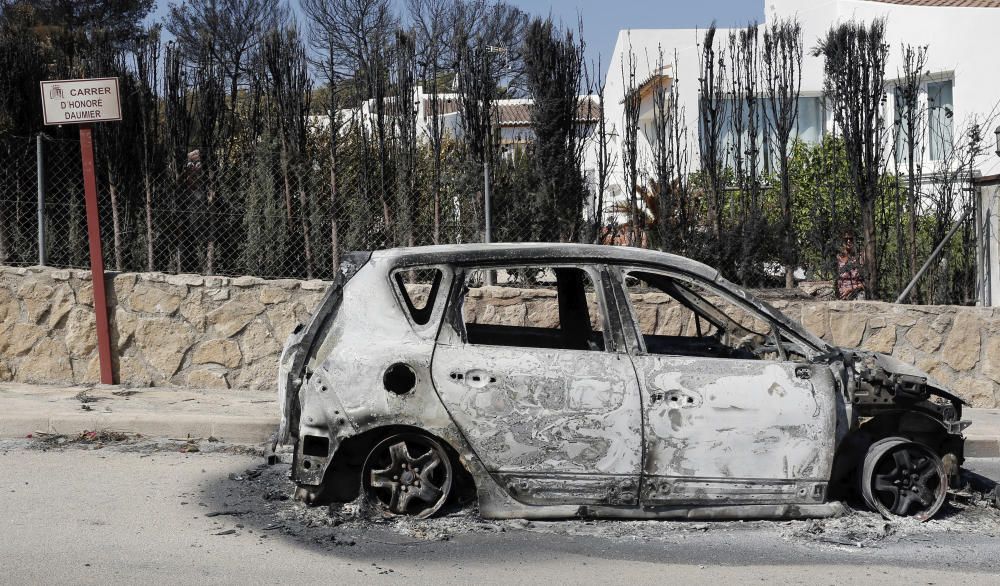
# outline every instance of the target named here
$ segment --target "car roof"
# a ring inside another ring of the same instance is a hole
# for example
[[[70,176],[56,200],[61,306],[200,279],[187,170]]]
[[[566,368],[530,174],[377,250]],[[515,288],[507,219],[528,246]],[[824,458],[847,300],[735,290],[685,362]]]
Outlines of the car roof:
[[[374,252],[373,258],[385,259],[396,265],[402,266],[420,264],[461,264],[481,262],[488,263],[500,262],[563,261],[577,263],[597,263],[655,265],[676,269],[714,281],[718,276],[718,271],[706,265],[683,256],[632,247],[566,243],[502,243],[478,244],[458,244],[386,249]]]

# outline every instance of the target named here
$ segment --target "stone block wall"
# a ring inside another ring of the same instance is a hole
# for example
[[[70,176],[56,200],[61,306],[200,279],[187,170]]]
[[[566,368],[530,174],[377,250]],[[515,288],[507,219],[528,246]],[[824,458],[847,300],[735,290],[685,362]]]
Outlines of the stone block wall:
[[[328,283],[321,281],[271,280],[148,273],[129,273],[107,278],[115,372],[122,384],[208,388],[275,389],[278,358],[284,341],[295,326],[306,319],[321,299]],[[978,407],[1000,407],[1000,308],[897,305],[878,302],[795,301],[776,301],[772,303],[826,341],[843,346],[855,346],[888,353],[917,366]],[[99,380],[90,271],[0,267],[0,380],[41,383],[93,383]],[[509,323],[558,324],[556,301],[551,291],[484,287],[470,294],[470,309],[480,323]],[[637,299],[639,319],[647,331],[677,335],[689,326],[678,321],[686,314],[665,295],[648,292]]]
[[[881,302],[778,302],[773,304],[794,319],[800,320],[807,329],[838,346],[859,347],[892,355],[923,370],[945,386],[977,407],[1000,408],[1000,308],[951,306],[899,305]]]
[[[284,340],[298,323],[307,319],[328,285],[322,281],[266,280],[250,277],[231,278],[151,273],[126,273],[107,278],[107,286],[114,371],[120,383],[135,386],[186,386],[204,388],[276,389],[276,366]],[[0,267],[0,379],[32,383],[95,383],[99,381],[95,319],[90,271]]]

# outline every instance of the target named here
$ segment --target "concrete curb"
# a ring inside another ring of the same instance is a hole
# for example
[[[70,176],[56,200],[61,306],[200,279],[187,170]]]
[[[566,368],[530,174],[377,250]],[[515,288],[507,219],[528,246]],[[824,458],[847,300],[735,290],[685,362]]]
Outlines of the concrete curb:
[[[111,430],[151,437],[174,438],[214,438],[235,443],[261,443],[270,439],[278,425],[278,407],[273,393],[156,388],[132,389],[115,386],[63,387],[1,383],[0,388],[0,438],[24,438],[37,432],[64,434],[70,436],[87,431]]]
[[[966,431],[965,457],[982,457],[991,458],[1000,457],[1000,409],[984,409],[968,408],[963,410],[963,418],[973,423]]]
[[[175,414],[165,417],[154,415],[87,413],[76,415],[58,415],[49,417],[32,415],[16,415],[0,416],[0,438],[24,438],[39,432],[73,435],[86,431],[105,430],[118,431],[152,437],[177,438],[203,438],[214,437],[225,441],[237,443],[262,443],[269,440],[276,430],[278,423],[277,417],[212,416],[180,415]]]
[[[978,458],[995,458],[1000,457],[1000,439],[994,438],[971,437],[966,439],[965,444],[965,457]]]
[[[0,438],[24,438],[37,432],[56,433],[71,435],[97,430],[112,430],[154,437],[185,438],[207,438],[211,436],[230,442],[241,443],[262,443],[270,440],[278,425],[278,418],[228,416],[180,416],[160,417],[148,415],[83,414],[71,416],[63,415],[50,417],[12,414],[0,417]],[[965,456],[973,458],[1000,458],[1000,439],[974,437],[965,439]]]
[[[205,438],[212,437],[235,443],[262,443],[270,440],[277,428],[278,418],[272,417],[172,415],[164,417],[154,415],[116,414],[100,413],[96,414],[82,413],[78,415],[39,416],[11,414],[0,416],[0,439],[24,438],[37,432],[56,433],[72,435],[87,431],[108,430],[139,434],[143,436],[171,438]],[[1000,438],[972,437],[965,440],[965,456],[972,458],[1000,458]]]

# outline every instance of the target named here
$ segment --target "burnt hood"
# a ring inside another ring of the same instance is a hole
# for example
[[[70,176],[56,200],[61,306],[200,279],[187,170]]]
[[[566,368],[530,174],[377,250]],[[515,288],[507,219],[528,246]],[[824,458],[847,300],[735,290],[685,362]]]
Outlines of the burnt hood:
[[[834,355],[842,360],[848,372],[847,391],[851,402],[867,412],[889,409],[914,409],[933,413],[944,423],[957,422],[961,419],[962,407],[969,404],[947,389],[923,370],[886,354],[858,349],[838,348]]]

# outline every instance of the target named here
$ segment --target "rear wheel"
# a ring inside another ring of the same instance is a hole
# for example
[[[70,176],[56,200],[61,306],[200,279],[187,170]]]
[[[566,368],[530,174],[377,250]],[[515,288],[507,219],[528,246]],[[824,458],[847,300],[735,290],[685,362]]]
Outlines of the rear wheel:
[[[948,486],[947,478],[941,459],[927,446],[898,437],[884,439],[871,445],[864,460],[861,477],[861,491],[865,501],[873,509],[889,519],[895,516],[913,517],[922,521],[928,520],[938,512],[944,503]]]
[[[389,437],[377,443],[370,452],[362,470],[362,489],[368,501],[383,513],[427,518],[434,514],[448,501],[453,483],[453,470],[451,461],[445,448],[437,441],[429,436],[417,433],[404,433]]]

